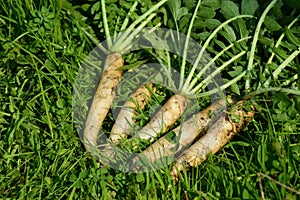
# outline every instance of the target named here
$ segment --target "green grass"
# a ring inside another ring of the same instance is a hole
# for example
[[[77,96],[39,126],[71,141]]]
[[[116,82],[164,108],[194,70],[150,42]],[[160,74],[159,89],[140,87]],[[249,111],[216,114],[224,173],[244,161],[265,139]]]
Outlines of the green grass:
[[[29,0],[23,1],[8,0],[0,3],[0,153],[0,199],[185,199],[187,194],[188,199],[261,199],[260,182],[266,199],[296,199],[300,196],[266,178],[259,178],[257,173],[263,173],[296,191],[300,191],[300,177],[299,173],[300,155],[299,135],[300,131],[299,100],[298,96],[275,93],[261,94],[253,99],[257,112],[253,121],[217,154],[211,157],[199,167],[183,173],[177,186],[173,186],[169,174],[171,166],[153,172],[137,174],[122,172],[99,164],[86,152],[73,123],[72,103],[73,87],[80,65],[88,54],[94,47],[95,37],[100,41],[104,40],[104,33],[100,24],[93,17],[87,7],[94,4],[79,5],[75,0],[72,4],[59,1],[42,1],[36,4]],[[287,70],[283,70],[279,78],[271,86],[278,87],[287,79],[292,77],[291,73],[295,71],[300,75],[299,58]],[[277,56],[278,61],[283,60],[294,51],[293,46],[284,41],[285,46],[276,50],[284,57]],[[259,68],[253,70],[254,81],[252,83],[254,89],[264,78]],[[265,50],[260,49],[254,59],[267,60],[266,55],[270,49]],[[264,43],[260,46],[268,47],[269,38],[260,38]],[[299,87],[299,79],[288,85],[293,88]],[[197,35],[196,31],[192,35],[201,39],[205,35]],[[218,51],[217,47],[211,46],[211,53]],[[279,33],[275,32],[272,39],[276,40]],[[244,67],[245,63],[241,62],[234,65]],[[165,12],[161,11],[161,20],[165,17]],[[242,90],[243,85],[239,83],[238,87]],[[164,25],[172,26],[172,22]],[[275,66],[268,65],[272,70]],[[251,46],[245,46],[248,51]],[[186,28],[182,25],[183,33]],[[225,74],[226,79],[231,77]],[[233,94],[234,90],[228,91]]]

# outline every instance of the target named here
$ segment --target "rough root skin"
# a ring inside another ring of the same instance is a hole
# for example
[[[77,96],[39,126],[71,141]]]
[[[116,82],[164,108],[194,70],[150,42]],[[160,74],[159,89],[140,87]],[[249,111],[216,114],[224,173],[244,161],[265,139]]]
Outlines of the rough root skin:
[[[122,71],[118,69],[124,65],[124,61],[122,58],[121,54],[117,53],[111,53],[106,57],[105,61],[104,70],[102,74],[101,78],[99,82],[91,105],[89,111],[86,122],[83,135],[85,148],[89,151],[91,151],[91,146],[94,147],[96,146],[96,141],[103,122],[112,104],[116,92],[116,88],[122,76]]]
[[[136,138],[145,139],[151,139],[152,142],[156,136],[161,132],[165,132],[168,128],[174,124],[180,117],[183,113],[187,105],[187,101],[186,97],[180,94],[175,94],[170,98],[156,114],[153,118],[146,126],[141,129],[137,135],[135,135]]]
[[[254,107],[251,112],[246,111],[242,108],[246,101],[239,101],[225,114],[220,116],[212,126],[208,129],[207,133],[188,149],[178,158],[173,166],[171,171],[171,175],[175,181],[175,185],[178,181],[179,173],[184,170],[184,168],[188,169],[198,166],[207,159],[208,154],[214,154],[217,152],[226,144],[240,131],[253,119],[254,115]],[[238,116],[239,120],[238,122],[231,119],[230,115]]]

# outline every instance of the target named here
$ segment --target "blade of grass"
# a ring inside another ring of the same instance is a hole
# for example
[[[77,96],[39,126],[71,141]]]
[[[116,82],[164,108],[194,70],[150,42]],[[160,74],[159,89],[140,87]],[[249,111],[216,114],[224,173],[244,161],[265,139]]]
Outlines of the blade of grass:
[[[54,135],[52,123],[49,111],[50,109],[47,102],[45,93],[42,80],[40,73],[40,72],[34,58],[33,58],[30,53],[30,55],[32,59],[33,64],[35,68],[36,72],[37,73],[40,87],[41,90],[43,103],[45,107],[46,117],[47,115],[48,126],[50,130],[51,137],[53,140],[54,136]]]
[[[33,64],[38,76],[40,88],[41,88],[41,92],[44,106],[45,106],[46,116],[47,116],[48,126],[50,130],[51,137],[53,138],[54,135],[53,130],[52,122],[50,118],[50,114],[49,112],[50,108],[49,108],[46,100],[45,91],[43,86],[43,82],[42,81],[40,72],[35,61],[35,60],[39,62],[40,64],[44,65],[44,63],[36,56],[29,51],[27,50],[17,43],[13,43],[25,52],[29,54],[33,63]]]

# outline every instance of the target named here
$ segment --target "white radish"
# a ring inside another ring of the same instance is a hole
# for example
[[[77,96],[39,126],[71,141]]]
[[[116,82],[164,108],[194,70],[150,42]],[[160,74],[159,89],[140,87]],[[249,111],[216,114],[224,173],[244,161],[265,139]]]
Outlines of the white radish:
[[[155,88],[153,83],[148,83],[139,88],[130,96],[130,100],[126,101],[124,105],[119,113],[114,125],[113,126],[111,130],[111,134],[110,137],[114,144],[118,144],[121,138],[125,138],[130,131],[135,121],[134,117],[136,114],[136,109],[139,108],[143,110],[148,101],[151,100],[151,95],[152,97],[150,90],[155,93]]]
[[[91,105],[89,111],[87,118],[83,134],[85,148],[90,151],[92,146],[96,146],[97,142],[97,138],[103,122],[111,106],[116,93],[116,88],[118,84],[121,79],[123,72],[118,69],[124,65],[124,61],[122,58],[121,54],[117,53],[111,53],[106,57],[104,67],[101,78],[99,82]]]
[[[178,180],[179,172],[184,170],[184,168],[190,169],[188,168],[199,166],[202,162],[206,160],[209,154],[214,154],[217,152],[226,144],[240,131],[241,131],[246,124],[251,121],[254,115],[254,109],[250,111],[246,111],[242,109],[242,108],[246,101],[243,100],[236,103],[230,110],[226,115],[220,115],[218,119],[212,125],[208,130],[206,134],[197,141],[178,158],[173,166],[171,171],[171,175],[174,179],[176,184]],[[231,115],[235,115],[235,118],[239,118],[239,120],[235,121],[231,119]]]

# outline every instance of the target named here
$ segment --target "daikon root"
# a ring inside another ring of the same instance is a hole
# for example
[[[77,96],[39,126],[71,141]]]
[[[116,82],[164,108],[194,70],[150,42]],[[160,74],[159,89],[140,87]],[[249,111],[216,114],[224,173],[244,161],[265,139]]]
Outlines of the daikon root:
[[[116,88],[121,79],[123,71],[117,69],[121,68],[120,67],[124,66],[124,61],[122,58],[121,54],[117,53],[111,53],[106,57],[104,67],[101,78],[98,84],[92,103],[90,107],[85,126],[83,134],[84,143],[85,147],[88,151],[91,151],[91,147],[95,147],[97,143],[97,138],[103,122],[111,106],[116,93]]]
[[[135,122],[134,117],[136,114],[136,109],[139,108],[143,110],[148,101],[151,100],[151,94],[150,90],[155,91],[155,88],[153,83],[148,83],[139,88],[130,96],[130,100],[127,101],[124,105],[119,113],[117,118],[115,121],[115,123],[112,128],[110,137],[114,144],[118,144],[121,138],[125,138],[130,130],[134,123]]]
[[[250,111],[243,110],[243,105],[247,102],[243,100],[238,102],[224,115],[220,115],[215,122],[209,128],[206,134],[197,141],[178,158],[173,166],[171,171],[171,175],[174,179],[176,184],[179,174],[184,168],[188,169],[192,167],[196,167],[206,160],[209,154],[214,154],[217,152],[226,144],[240,131],[241,131],[246,124],[251,121],[254,115],[254,108]]]
[[[168,128],[174,124],[181,116],[185,110],[185,109],[187,105],[187,98],[184,96],[180,94],[176,94],[171,97],[155,115],[151,121],[144,127],[134,136],[135,138],[146,139],[150,139],[150,141],[153,141],[155,137],[157,137],[159,133],[166,132]]]
[[[177,127],[167,134],[162,137],[150,146],[145,150],[143,151],[142,155],[143,159],[147,159],[152,163],[164,157],[176,156],[183,152],[187,148],[194,142],[204,135],[212,119],[212,117],[217,115],[222,109],[226,109],[226,100],[222,99],[215,102],[211,105],[205,109],[194,115],[180,126]],[[228,97],[227,99],[228,103],[232,103],[232,99]],[[135,162],[142,157],[137,157],[132,161]]]

